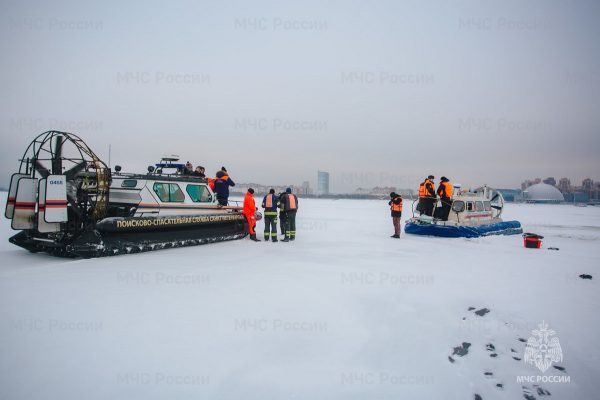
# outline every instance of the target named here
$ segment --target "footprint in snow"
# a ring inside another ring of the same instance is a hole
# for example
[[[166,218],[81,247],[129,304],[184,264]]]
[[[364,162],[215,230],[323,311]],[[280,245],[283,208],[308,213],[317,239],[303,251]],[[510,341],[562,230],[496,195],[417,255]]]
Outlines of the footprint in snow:
[[[536,394],[541,397],[546,396],[551,396],[551,393],[547,390],[537,385],[533,385],[534,389],[533,390],[526,386],[522,386],[523,392],[523,397],[527,400],[536,400],[535,394]]]
[[[461,357],[466,355],[467,353],[468,355],[468,350],[471,345],[471,343],[465,342],[463,342],[461,346],[454,347],[452,355],[457,355]]]
[[[474,312],[475,314],[482,317],[486,315],[486,314],[490,312],[491,311],[487,308],[483,308]]]

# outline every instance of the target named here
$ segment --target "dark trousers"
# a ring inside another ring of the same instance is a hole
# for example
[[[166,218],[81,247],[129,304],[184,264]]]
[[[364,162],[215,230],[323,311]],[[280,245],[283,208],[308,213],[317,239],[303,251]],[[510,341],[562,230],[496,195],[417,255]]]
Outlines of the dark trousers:
[[[286,225],[285,232],[285,236],[290,239],[295,238],[296,234],[296,225],[295,221],[296,217],[296,210],[292,210],[290,211],[286,211],[285,213]]]
[[[448,219],[449,214],[451,210],[451,206],[452,200],[443,198],[441,201],[441,206],[440,217],[442,220],[447,221]]]
[[[226,198],[217,198],[218,202],[219,205],[226,206],[228,205],[228,199]]]
[[[421,215],[424,214],[430,216],[434,215],[433,214],[434,207],[436,200],[435,198],[425,197],[427,198],[420,198],[419,202]]]
[[[401,232],[401,221],[400,223],[401,218],[399,217],[392,217],[393,221],[394,228],[395,234],[399,236]]]
[[[284,235],[285,235],[286,226],[286,221],[287,221],[285,212],[281,211],[279,215],[280,217],[280,224],[281,234]]]
[[[267,242],[271,237],[275,242],[277,239],[277,216],[276,214],[274,215],[265,215],[264,218],[264,238]]]

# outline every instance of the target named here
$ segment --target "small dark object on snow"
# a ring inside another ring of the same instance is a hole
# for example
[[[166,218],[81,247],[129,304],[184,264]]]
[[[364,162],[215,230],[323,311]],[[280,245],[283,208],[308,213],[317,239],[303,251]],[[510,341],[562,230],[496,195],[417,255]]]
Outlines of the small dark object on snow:
[[[551,396],[551,393],[547,390],[541,387],[537,387],[537,391],[538,395],[543,396]],[[535,388],[535,385],[534,386]]]
[[[513,357],[513,359],[517,361],[521,361],[521,358],[517,357]]]
[[[496,387],[500,389],[503,389],[503,384],[499,383],[495,385],[497,386]]]
[[[461,346],[454,347],[453,350],[453,355],[463,356],[467,354],[468,354],[468,349],[471,345],[471,343],[465,342],[463,342]]]
[[[496,353],[492,353],[491,355],[490,353],[490,357],[494,358],[498,356]]]
[[[485,372],[484,375],[487,376],[491,376],[489,377],[493,376],[493,373],[491,372]]]
[[[558,370],[562,372],[565,372],[566,369],[564,367],[556,365],[553,366],[553,367]]]
[[[474,400],[483,400],[481,396],[478,394],[474,394]]]
[[[456,362],[455,361],[451,356],[448,356],[448,360],[452,363]]]
[[[489,351],[493,351],[495,350],[495,346],[492,344],[490,343],[486,345],[486,349]]]
[[[475,314],[479,316],[483,316],[491,311],[487,308],[482,308],[482,309],[475,311]]]
[[[588,274],[582,274],[578,276],[583,279],[590,279],[591,281],[592,277],[592,276]]]
[[[527,342],[527,340],[523,338],[518,338],[519,341],[525,343]]]
[[[554,250],[558,251],[560,249],[556,247],[549,247],[546,249],[550,250]]]
[[[469,311],[475,310],[475,307],[469,307],[468,310]]]

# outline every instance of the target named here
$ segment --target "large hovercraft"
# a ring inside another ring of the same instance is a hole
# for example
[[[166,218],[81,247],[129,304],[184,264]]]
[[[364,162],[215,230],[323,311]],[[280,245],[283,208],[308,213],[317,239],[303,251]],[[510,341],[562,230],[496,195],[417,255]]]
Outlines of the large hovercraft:
[[[206,179],[184,174],[185,166],[177,163],[177,157],[164,158],[155,167],[151,166],[145,174],[123,174],[117,166],[113,172],[77,135],[51,130],[36,137],[26,150],[17,173],[12,174],[5,214],[11,221],[11,228],[22,231],[10,238],[10,242],[33,252],[46,252],[55,256],[88,258],[141,252],[167,248],[202,244],[243,238],[247,231],[247,222],[239,206],[220,206]]]
[[[523,232],[519,221],[503,221],[500,217],[504,207],[504,199],[501,193],[495,189],[485,186],[472,192],[458,192],[452,199],[451,209],[446,221],[439,218],[440,208],[436,205],[433,216],[423,215],[416,216],[413,202],[413,217],[406,221],[405,230],[406,234],[413,234],[446,237],[461,237],[472,238],[491,235],[506,235],[519,234]]]

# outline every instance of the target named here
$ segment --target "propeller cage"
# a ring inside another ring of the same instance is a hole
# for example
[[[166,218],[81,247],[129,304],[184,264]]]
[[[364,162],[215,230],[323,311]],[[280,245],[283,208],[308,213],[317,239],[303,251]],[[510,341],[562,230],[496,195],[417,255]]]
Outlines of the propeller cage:
[[[48,131],[37,136],[29,145],[20,160],[19,174],[33,179],[42,180],[51,176],[62,175],[66,183],[66,194],[69,211],[69,220],[67,225],[78,230],[83,228],[87,224],[96,222],[106,215],[108,200],[110,180],[110,170],[107,166],[88,146],[84,141],[75,134],[57,131]]]

